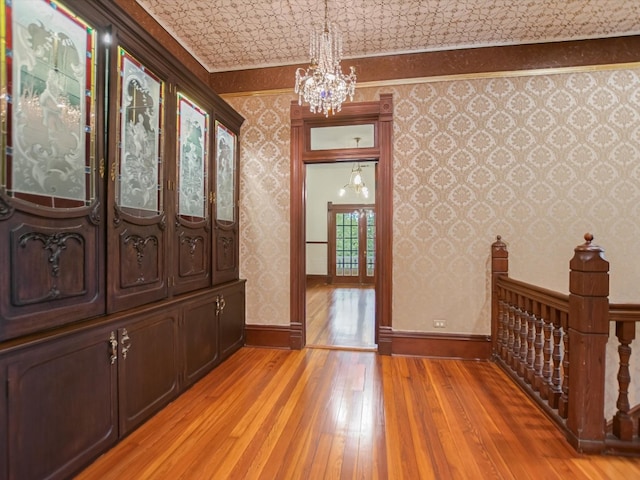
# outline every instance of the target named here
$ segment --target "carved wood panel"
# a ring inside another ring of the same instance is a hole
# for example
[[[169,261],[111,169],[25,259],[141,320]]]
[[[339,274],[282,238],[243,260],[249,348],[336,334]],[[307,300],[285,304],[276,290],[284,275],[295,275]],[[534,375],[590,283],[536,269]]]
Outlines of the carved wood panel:
[[[0,235],[7,240],[6,248],[0,250],[0,268],[4,273],[4,281],[0,282],[0,340],[11,338],[81,320],[83,317],[104,313],[103,270],[100,260],[102,250],[101,237],[102,226],[95,211],[100,207],[98,203],[94,208],[78,210],[69,218],[56,218],[52,209],[50,218],[32,214],[27,206],[22,210],[12,208],[12,214],[0,222]]]
[[[230,228],[216,227],[213,275],[214,284],[217,284],[237,279],[239,275],[239,264],[238,260],[239,252],[239,247],[238,230],[237,225]]]
[[[210,255],[211,245],[211,229],[208,221],[197,224],[190,223],[179,219],[176,223],[176,231],[174,247],[176,253],[173,257],[173,267],[175,274],[174,278],[173,293],[178,294],[198,288],[204,288],[210,285],[210,271],[211,259]]]
[[[167,297],[166,248],[166,225],[164,215],[148,218],[136,218],[120,212],[116,209],[116,215],[113,220],[113,229],[109,232],[108,251],[108,308],[110,312],[118,311],[161,299]]]

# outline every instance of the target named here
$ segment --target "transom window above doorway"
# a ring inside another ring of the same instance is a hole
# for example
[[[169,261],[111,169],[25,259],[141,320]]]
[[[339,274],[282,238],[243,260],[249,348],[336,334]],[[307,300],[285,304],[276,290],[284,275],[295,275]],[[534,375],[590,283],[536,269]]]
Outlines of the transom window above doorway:
[[[350,148],[373,148],[375,145],[375,124],[360,124],[358,125],[344,125],[338,126],[316,127],[310,128],[310,147],[311,151],[318,150],[348,149]]]

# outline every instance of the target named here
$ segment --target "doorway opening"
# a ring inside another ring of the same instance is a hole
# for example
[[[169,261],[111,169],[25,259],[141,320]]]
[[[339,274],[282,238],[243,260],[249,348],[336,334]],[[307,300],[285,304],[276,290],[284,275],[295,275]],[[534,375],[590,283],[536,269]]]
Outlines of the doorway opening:
[[[360,181],[367,186],[367,192],[355,191],[345,191],[344,184],[352,169],[351,162],[308,164],[306,170],[306,314],[305,322],[308,347],[375,350],[375,275],[376,265],[375,162],[358,163],[362,177]]]
[[[291,102],[291,149],[290,196],[291,200],[290,219],[291,232],[290,243],[291,248],[290,269],[290,310],[291,320],[289,329],[290,349],[300,349],[307,345],[306,303],[307,277],[306,209],[307,199],[306,179],[308,166],[325,163],[376,162],[374,168],[376,184],[375,199],[376,210],[375,225],[374,330],[374,340],[378,353],[390,355],[392,351],[392,317],[391,312],[392,282],[392,171],[393,102],[391,94],[381,94],[379,101],[344,104],[341,111],[328,118],[311,113],[295,101]],[[354,129],[373,131],[371,144],[364,142],[365,135],[354,135]],[[327,148],[317,145],[323,143],[324,134],[335,140],[334,145]],[[353,140],[355,136],[364,139],[353,149]],[[340,132],[347,132],[343,139]]]

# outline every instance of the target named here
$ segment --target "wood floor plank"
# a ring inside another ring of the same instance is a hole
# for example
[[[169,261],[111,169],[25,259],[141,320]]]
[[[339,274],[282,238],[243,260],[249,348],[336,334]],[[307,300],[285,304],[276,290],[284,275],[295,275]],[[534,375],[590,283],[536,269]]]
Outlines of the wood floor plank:
[[[79,480],[164,479],[396,479],[567,479],[621,479],[640,478],[640,459],[578,455],[571,449],[563,435],[494,363],[381,356],[369,352],[311,349],[296,351],[243,348],[77,476]]]
[[[434,390],[434,378],[429,376],[421,361],[407,360],[411,362],[406,392],[405,403],[408,418],[417,419],[411,423],[414,440],[419,446],[418,453],[424,474],[436,479],[457,478],[462,478],[462,473],[459,469],[463,459],[456,448],[454,435],[449,429],[443,405],[439,402]],[[424,398],[432,398],[434,402],[430,402],[430,408],[424,408]],[[428,464],[430,470],[425,469]]]
[[[373,286],[343,286],[317,284],[308,287],[306,293],[306,330],[307,344],[317,346],[375,348],[375,290]]]
[[[383,397],[383,390],[380,372],[380,359],[376,356],[362,356],[356,354],[355,358],[363,365],[362,374],[362,384],[358,385],[357,394],[361,396],[362,406],[361,422],[358,433],[359,437],[355,469],[353,478],[365,479],[388,478],[385,457],[379,453],[386,451],[385,437],[384,402],[380,401]]]
[[[290,422],[290,434],[287,434],[286,440],[297,439],[289,448],[289,460],[282,463],[277,478],[305,478],[312,465],[307,459],[313,458],[319,438],[324,430],[332,430],[335,405],[339,403],[344,392],[344,384],[346,383],[345,372],[340,368],[338,356],[332,356],[331,361],[326,363],[323,371],[332,376],[332,382],[320,382],[306,397],[311,403],[308,408],[300,409],[300,414],[295,416],[295,421]],[[312,355],[319,355],[319,350]],[[328,354],[327,350],[322,353]]]
[[[296,377],[289,382],[289,389],[282,391],[279,398],[273,399],[274,403],[261,425],[256,431],[251,443],[247,445],[240,459],[235,459],[236,467],[232,472],[233,478],[257,478],[253,475],[262,474],[263,470],[269,465],[279,468],[284,459],[276,460],[286,446],[282,443],[283,435],[292,419],[292,414],[303,390],[313,388],[311,384],[307,383],[309,376]]]
[[[470,472],[477,474],[476,460],[463,448],[459,448],[459,444],[464,441],[466,447],[466,439],[459,438],[465,433],[452,421],[453,415],[453,406],[449,404],[452,392],[456,387],[451,381],[451,375],[445,368],[449,364],[435,361],[424,368],[424,373],[430,380],[432,389],[425,394],[433,396],[438,402],[437,420],[439,427],[436,434],[449,440],[444,445],[444,451],[433,455],[441,463],[441,455],[448,460],[455,458],[456,462],[448,461],[449,467],[446,478],[468,478]],[[469,467],[468,462],[474,462],[473,468]],[[446,466],[442,465],[440,470],[445,471]],[[425,427],[429,429],[429,424]]]
[[[516,436],[521,429],[526,429],[528,424],[528,415],[531,411],[535,416],[540,414],[536,407],[525,398],[520,402],[514,403],[507,394],[503,395],[496,395],[493,389],[483,389],[484,381],[503,382],[508,383],[508,378],[493,375],[503,373],[493,369],[486,369],[488,365],[480,363],[474,366],[477,373],[467,369],[463,370],[459,369],[461,380],[458,385],[459,394],[465,396],[467,401],[474,401],[476,412],[488,419],[479,439],[483,448],[490,454],[491,458],[501,458],[500,473],[505,476],[510,473],[514,478],[532,478],[531,469],[527,462],[522,462],[522,458],[536,458],[535,463],[546,462],[543,453],[536,451],[536,445],[555,441],[559,448],[566,448],[568,453],[570,448],[563,437],[556,435],[546,436],[545,432],[557,433],[550,429],[542,432],[538,443],[526,445],[505,441],[512,436]],[[564,478],[550,473],[548,478]],[[518,422],[514,423],[511,418],[519,418]],[[537,436],[538,431],[532,431],[533,436]]]
[[[305,396],[314,389],[315,381],[312,374],[314,369],[307,369],[306,358],[301,355],[295,369],[289,371],[288,377],[296,381],[278,382],[271,382],[272,388],[254,400],[244,416],[242,421],[232,428],[231,435],[239,439],[236,448],[236,452],[243,452],[246,461],[241,463],[246,464],[255,460],[251,450],[257,445],[256,436],[273,430],[273,417],[281,417],[285,422],[276,422],[275,425],[281,425],[279,441],[282,437],[282,433],[286,427],[296,415],[295,410],[298,402],[305,402]],[[219,465],[215,465],[218,472],[226,479],[239,461],[236,456],[226,456]],[[319,352],[314,356],[323,358],[323,366],[326,356]],[[277,446],[277,441],[269,453],[269,459],[272,455]],[[214,462],[209,462],[206,468],[213,468]],[[265,461],[265,465],[269,462]]]
[[[465,366],[472,368],[471,372],[467,369],[455,368],[459,365],[441,361],[438,366],[447,370],[447,377],[450,382],[448,392],[447,404],[454,405],[462,411],[460,422],[465,425],[462,429],[465,443],[470,452],[481,452],[480,456],[475,454],[473,462],[479,472],[498,478],[513,475],[517,478],[530,478],[530,472],[524,468],[514,473],[511,466],[502,456],[498,456],[505,437],[503,432],[492,423],[494,411],[493,406],[486,398],[482,385],[477,385],[479,396],[469,385],[471,379],[483,375],[483,371],[475,371],[480,364],[470,364]],[[482,416],[488,420],[479,429],[475,421],[475,416]],[[499,458],[499,462],[494,461],[493,458]],[[491,453],[497,456],[492,458]]]

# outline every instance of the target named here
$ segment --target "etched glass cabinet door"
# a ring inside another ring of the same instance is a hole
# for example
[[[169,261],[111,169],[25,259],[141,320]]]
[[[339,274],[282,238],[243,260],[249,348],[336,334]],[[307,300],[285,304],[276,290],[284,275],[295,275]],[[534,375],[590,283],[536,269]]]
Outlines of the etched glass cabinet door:
[[[110,124],[115,125],[110,140],[110,146],[116,146],[109,170],[111,197],[114,203],[108,210],[108,232],[107,255],[109,259],[107,273],[108,288],[107,307],[109,311],[118,311],[162,298],[167,295],[166,252],[166,215],[164,207],[163,177],[165,164],[163,160],[165,82],[156,74],[122,46],[118,46],[114,79],[118,108],[111,112]]]
[[[177,202],[175,220],[175,239],[174,243],[177,253],[173,257],[173,265],[174,279],[172,287],[173,294],[210,286],[210,275],[211,227],[209,205],[212,198],[209,188],[209,154],[210,116],[203,107],[179,90],[177,96],[176,146],[177,150]]]
[[[215,237],[213,261],[213,280],[215,284],[237,279],[239,275],[238,259],[239,255],[238,220],[238,193],[239,185],[238,164],[239,154],[237,146],[237,134],[221,122],[216,120],[215,125]]]
[[[96,134],[102,127],[97,101],[101,93],[96,81],[96,69],[98,54],[96,29],[66,8],[46,2],[2,2],[2,32],[1,105],[0,232],[5,248],[0,249],[0,269],[8,280],[0,283],[0,340],[72,322],[104,311],[104,266],[101,258],[103,231],[103,200],[98,175],[98,158],[102,157],[102,141]]]

